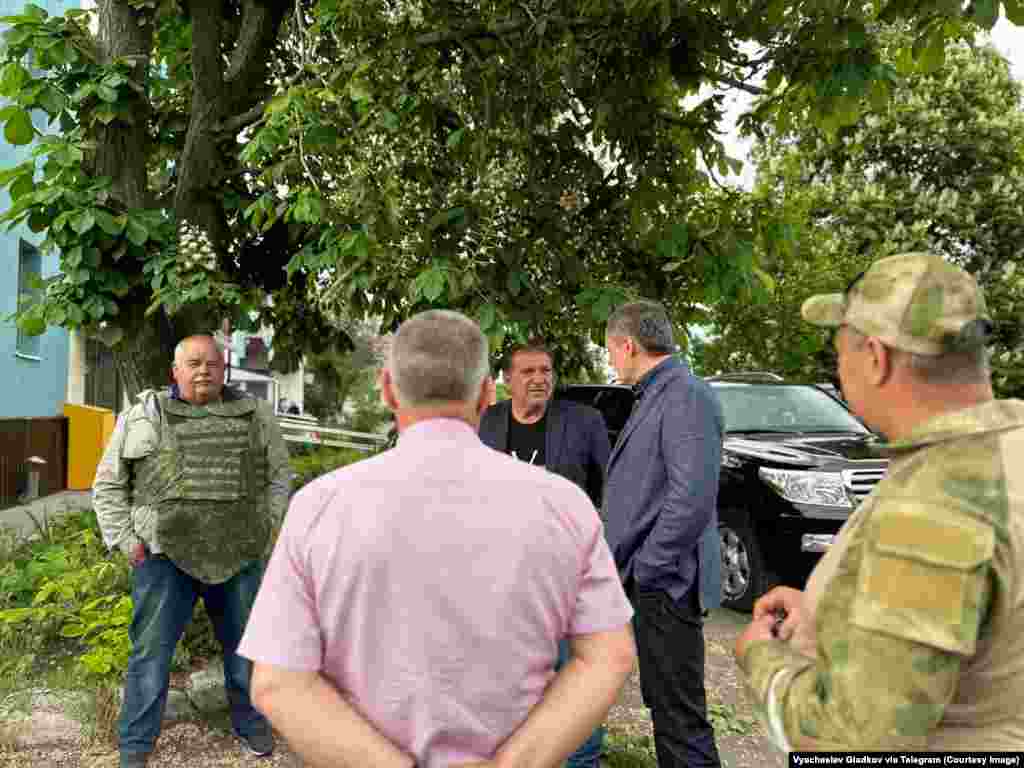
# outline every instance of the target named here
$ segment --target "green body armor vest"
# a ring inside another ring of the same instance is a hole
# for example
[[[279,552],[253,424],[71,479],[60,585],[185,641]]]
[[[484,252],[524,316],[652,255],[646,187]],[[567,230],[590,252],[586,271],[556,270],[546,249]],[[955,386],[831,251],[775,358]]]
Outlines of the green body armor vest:
[[[223,583],[239,572],[245,563],[264,557],[271,530],[267,504],[268,464],[255,416],[257,401],[248,397],[232,397],[226,390],[224,401],[198,406],[161,394],[157,397],[161,416],[160,442],[157,451],[136,465],[136,499],[153,507],[157,514],[156,538],[163,553],[185,572],[207,584]]]

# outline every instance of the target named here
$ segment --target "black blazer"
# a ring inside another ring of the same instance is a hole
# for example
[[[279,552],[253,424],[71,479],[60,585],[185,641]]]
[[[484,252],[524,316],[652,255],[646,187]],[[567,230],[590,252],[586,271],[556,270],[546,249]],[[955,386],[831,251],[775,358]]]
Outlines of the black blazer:
[[[603,416],[596,409],[569,401],[556,399],[549,402],[546,413],[545,460],[546,469],[567,478],[586,492],[596,507],[600,508],[606,468],[611,451],[606,425]],[[511,417],[511,400],[505,400],[488,408],[480,419],[479,436],[484,444],[503,453],[508,451],[509,421]]]

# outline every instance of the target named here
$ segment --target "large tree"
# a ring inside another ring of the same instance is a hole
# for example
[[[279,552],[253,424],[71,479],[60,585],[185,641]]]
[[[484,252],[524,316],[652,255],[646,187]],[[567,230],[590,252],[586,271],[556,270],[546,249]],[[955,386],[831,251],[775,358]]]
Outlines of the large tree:
[[[831,0],[523,0],[488,2],[392,0],[99,0],[97,34],[90,33],[91,12],[76,10],[54,18],[35,6],[6,20],[0,93],[11,102],[0,114],[6,139],[18,145],[37,140],[36,159],[3,174],[15,203],[5,217],[46,235],[46,246],[60,249],[62,276],[19,321],[31,332],[50,324],[82,329],[111,343],[129,393],[163,378],[172,342],[186,332],[219,327],[221,321],[270,324],[282,359],[348,342],[326,322],[332,314],[381,316],[387,328],[426,306],[449,306],[477,316],[498,348],[509,338],[542,332],[551,339],[563,371],[587,366],[582,337],[596,334],[615,301],[640,293],[669,301],[680,324],[698,318],[702,298],[749,293],[769,233],[751,218],[734,195],[715,191],[714,177],[733,169],[717,134],[727,93],[733,89],[763,94],[743,125],[756,133],[801,113],[831,130],[855,121],[864,100],[883,101],[896,76],[879,55],[879,23],[907,18],[917,26],[906,48],[922,68],[934,67],[947,39],[971,35],[975,25],[992,26],[1001,7],[1017,23],[1024,15],[1022,0],[923,3],[906,0],[872,3]],[[45,110],[60,132],[38,137],[30,111]]]
[[[701,349],[700,362],[706,372],[752,368],[823,380],[834,373],[834,353],[822,334],[798,320],[801,302],[813,292],[839,290],[874,260],[894,253],[925,250],[943,254],[975,274],[985,290],[996,327],[993,364],[996,387],[1002,395],[1024,394],[1024,332],[1019,309],[1024,298],[1024,115],[1021,84],[1013,80],[1005,60],[993,48],[950,43],[941,67],[930,73],[913,72],[908,65],[890,102],[869,109],[857,123],[831,134],[812,124],[799,124],[755,148],[760,173],[752,197],[758,206],[769,205],[775,225],[789,230],[790,249],[777,249],[767,267],[777,286],[773,297],[756,311],[732,301],[718,303],[715,313],[716,339]],[[905,41],[906,34],[892,29],[886,36],[893,48]]]

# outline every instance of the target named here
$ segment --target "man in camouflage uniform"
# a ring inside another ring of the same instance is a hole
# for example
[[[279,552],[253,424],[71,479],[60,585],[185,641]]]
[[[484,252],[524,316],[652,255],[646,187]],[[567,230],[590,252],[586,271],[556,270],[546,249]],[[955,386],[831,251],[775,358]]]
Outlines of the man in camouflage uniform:
[[[811,297],[802,308],[806,321],[835,329],[841,384],[853,411],[888,439],[881,449],[893,459],[887,476],[853,514],[813,572],[804,591],[778,587],[756,603],[752,623],[737,642],[736,655],[776,743],[783,750],[889,749],[896,750],[1020,750],[1024,735],[1024,472],[1012,469],[1024,460],[1024,402],[993,399],[985,345],[991,327],[982,293],[971,276],[937,256],[917,253],[880,259],[843,294]],[[780,626],[773,615],[779,609],[787,614]]]
[[[252,707],[249,694],[251,662],[235,653],[259,587],[274,528],[280,524],[289,499],[289,472],[286,449],[270,405],[224,387],[224,354],[211,336],[192,336],[177,345],[172,373],[175,384],[166,391],[147,390],[139,395],[139,402],[121,416],[98,468],[94,484],[94,505],[106,545],[121,549],[133,566],[133,616],[130,632],[133,649],[127,672],[119,727],[122,768],[142,768],[160,732],[174,650],[194,610],[197,598],[202,597],[224,652],[225,683],[235,733],[254,754],[267,755],[273,750],[272,732],[264,717]]]

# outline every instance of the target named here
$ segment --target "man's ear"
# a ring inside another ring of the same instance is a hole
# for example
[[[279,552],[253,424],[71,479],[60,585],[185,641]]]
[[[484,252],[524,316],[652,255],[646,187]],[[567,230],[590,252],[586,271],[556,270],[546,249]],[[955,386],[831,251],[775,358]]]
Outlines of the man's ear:
[[[887,347],[878,339],[872,337],[867,339],[870,355],[870,375],[872,383],[877,387],[883,387],[892,380],[894,368],[893,351]]]
[[[399,409],[399,402],[395,390],[392,378],[389,370],[385,368],[382,371],[380,376],[381,392],[381,398],[385,406],[394,413]]]
[[[496,398],[496,385],[492,376],[487,376],[482,382],[478,401],[475,408],[477,415],[482,415]]]

